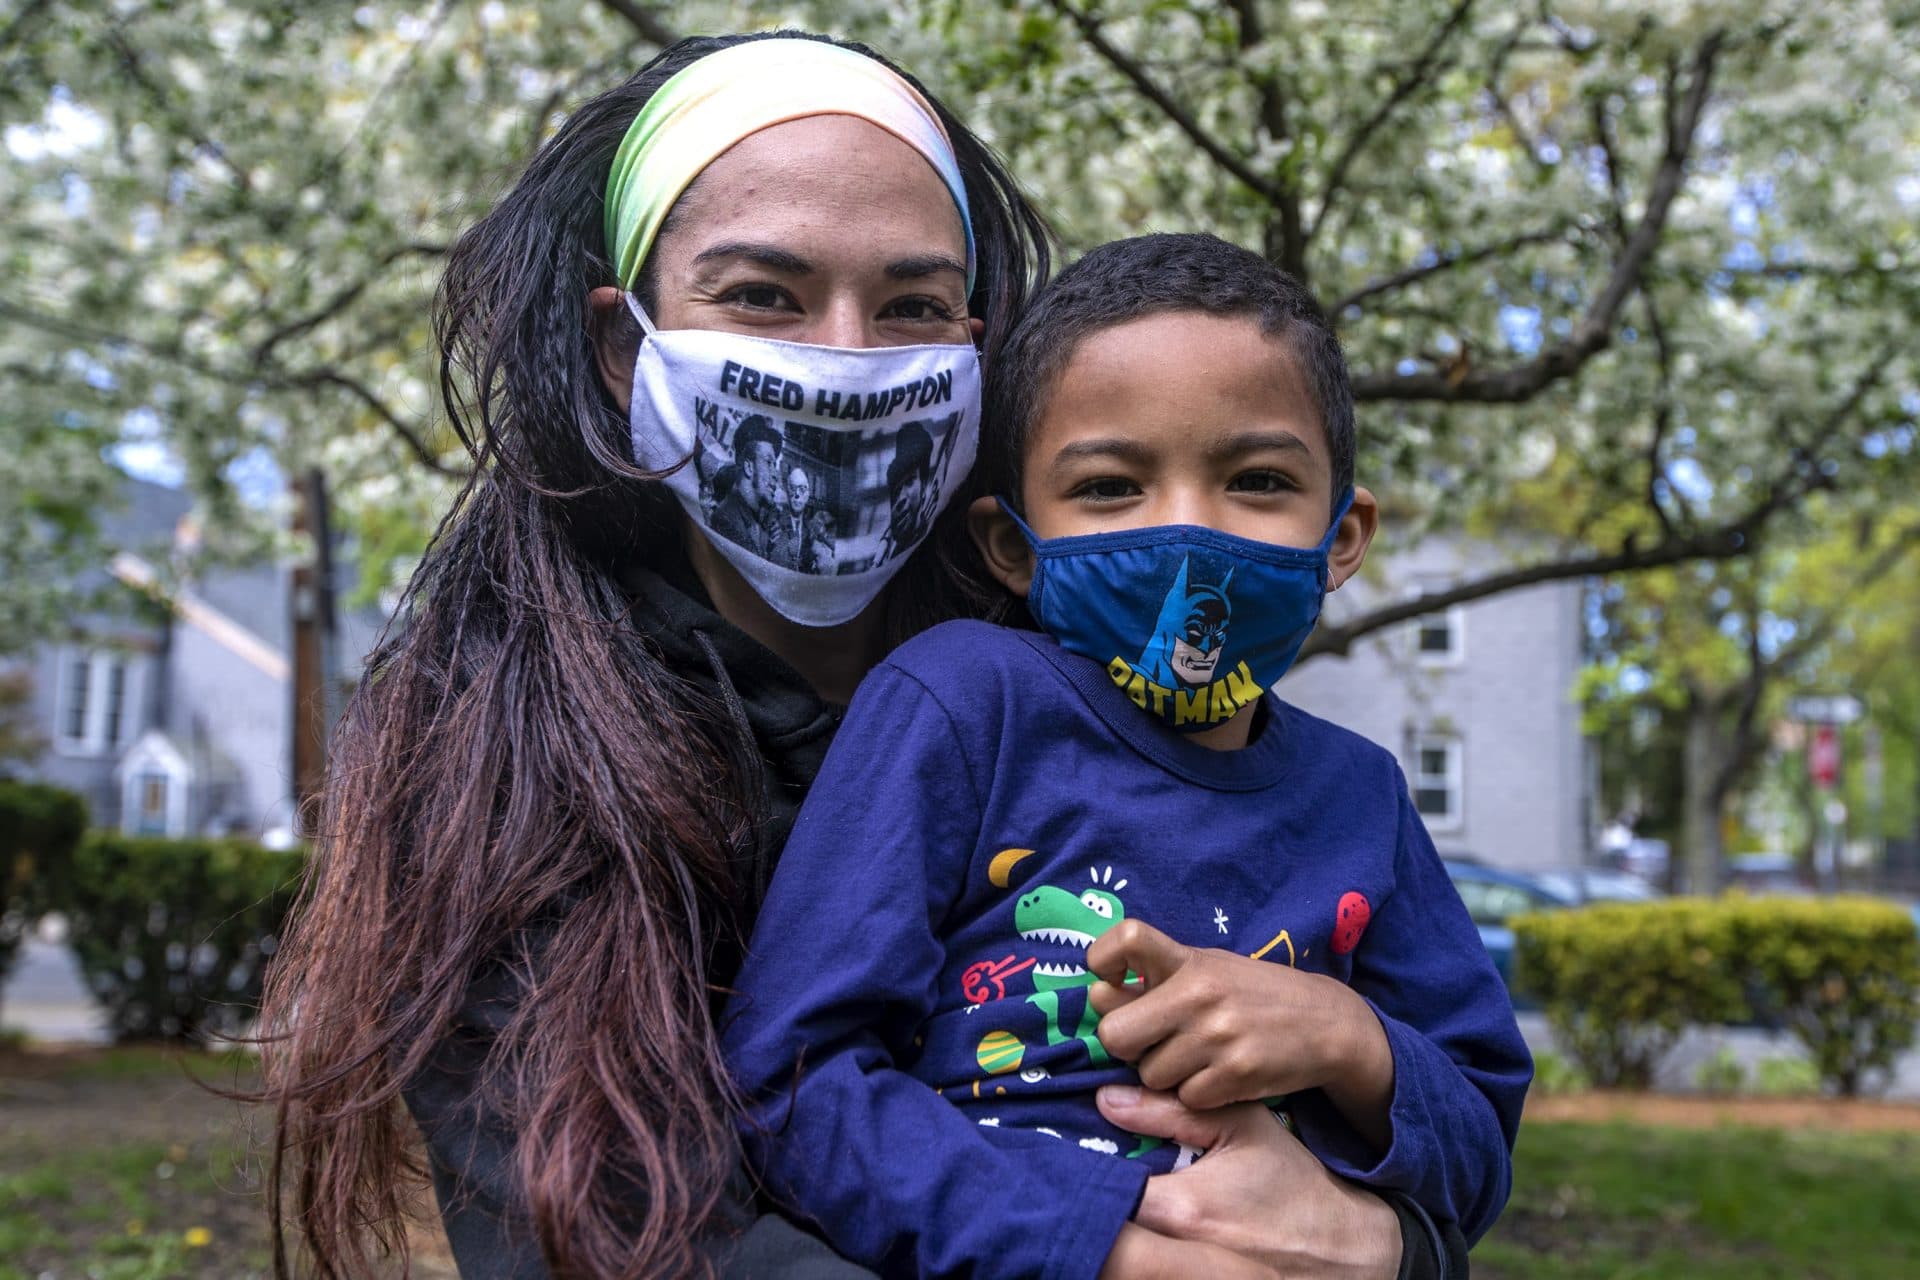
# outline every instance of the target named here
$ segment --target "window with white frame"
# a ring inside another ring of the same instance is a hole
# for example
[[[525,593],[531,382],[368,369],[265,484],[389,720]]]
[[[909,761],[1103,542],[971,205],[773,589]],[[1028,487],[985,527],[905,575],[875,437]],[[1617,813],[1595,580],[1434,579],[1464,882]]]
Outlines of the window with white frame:
[[[1465,612],[1463,606],[1455,605],[1417,618],[1412,625],[1412,647],[1415,658],[1424,666],[1451,666],[1459,664],[1464,658],[1465,634]],[[1421,582],[1417,590],[1418,596],[1445,590],[1451,583],[1436,579]]]
[[[1415,736],[1412,743],[1411,783],[1416,808],[1431,831],[1455,830],[1462,824],[1464,815],[1463,757],[1462,744],[1457,736],[1424,732]]]
[[[170,821],[174,780],[165,772],[156,769],[136,774],[132,790],[135,801],[131,826],[135,833],[145,835],[170,835]]]
[[[114,751],[133,735],[129,702],[130,668],[126,655],[109,650],[70,648],[60,650],[56,701],[57,749],[67,755],[101,755]]]

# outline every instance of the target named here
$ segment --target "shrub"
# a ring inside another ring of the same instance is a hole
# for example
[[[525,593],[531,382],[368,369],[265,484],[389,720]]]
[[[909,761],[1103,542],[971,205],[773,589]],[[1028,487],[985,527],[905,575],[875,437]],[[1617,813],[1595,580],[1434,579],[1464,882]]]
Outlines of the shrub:
[[[1736,926],[1738,967],[1750,977],[1758,1014],[1783,1025],[1801,1041],[1825,1085],[1846,1096],[1856,1095],[1873,1073],[1890,1079],[1897,1056],[1915,1042],[1916,1017],[1920,1015],[1920,937],[1906,908],[1869,898],[1732,898],[1723,905]]]
[[[69,875],[60,878],[59,905],[71,922],[70,940],[91,988],[104,1006],[113,1032],[121,1039],[177,1039],[199,1041],[244,1029],[258,1003],[262,965],[272,952],[297,886],[302,855],[229,839],[159,839],[95,832],[81,842]]]
[[[1768,1057],[1756,1063],[1754,1075],[1755,1090],[1765,1097],[1787,1097],[1817,1094],[1821,1088],[1821,1077],[1816,1065],[1804,1059],[1795,1057]]]
[[[1722,1044],[1711,1056],[1697,1064],[1695,1075],[1696,1083],[1703,1093],[1725,1096],[1739,1093],[1746,1084],[1746,1070],[1732,1049]]]
[[[70,860],[85,828],[87,815],[83,800],[76,794],[48,785],[0,779],[0,981],[5,979],[27,924],[47,907],[49,877],[58,874]]]
[[[1745,1009],[1740,983],[1729,962],[1734,937],[1731,920],[1710,901],[1675,899],[1651,903],[1606,904],[1519,917],[1514,921],[1516,985],[1538,998],[1558,1041],[1599,1087],[1647,1088],[1659,1063],[1689,1025],[1736,1020]]]
[[[1558,1054],[1543,1050],[1534,1055],[1534,1072],[1533,1088],[1544,1095],[1550,1095],[1583,1091],[1590,1087],[1590,1079],[1579,1066]]]

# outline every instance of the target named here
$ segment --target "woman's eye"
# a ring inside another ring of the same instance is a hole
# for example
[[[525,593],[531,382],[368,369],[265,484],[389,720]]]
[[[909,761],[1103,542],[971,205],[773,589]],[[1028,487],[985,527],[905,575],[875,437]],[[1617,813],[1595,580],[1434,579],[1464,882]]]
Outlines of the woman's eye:
[[[956,318],[953,310],[938,299],[925,296],[915,296],[897,299],[888,304],[884,314],[890,318],[919,322],[949,322]]]
[[[777,285],[754,283],[739,285],[723,294],[724,301],[757,310],[778,310],[790,304],[790,298],[786,291]]]
[[[1234,477],[1229,486],[1231,491],[1255,493],[1274,493],[1290,490],[1296,487],[1288,476],[1277,471],[1262,470],[1246,472]]]
[[[1093,501],[1116,501],[1139,494],[1140,489],[1133,481],[1120,477],[1100,477],[1085,481],[1074,489],[1072,496]]]

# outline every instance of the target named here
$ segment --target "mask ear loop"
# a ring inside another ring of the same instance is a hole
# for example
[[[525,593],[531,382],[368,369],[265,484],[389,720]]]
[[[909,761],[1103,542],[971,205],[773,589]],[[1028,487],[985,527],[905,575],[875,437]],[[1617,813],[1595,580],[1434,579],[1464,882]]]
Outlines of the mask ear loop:
[[[1037,550],[1042,540],[1031,529],[1015,510],[1009,500],[1005,497],[996,495],[996,500],[1005,514],[1012,520],[1033,548]]]
[[[652,337],[657,333],[657,329],[644,308],[640,303],[636,295],[630,292],[624,292],[623,297],[630,312],[641,327],[646,337]]]

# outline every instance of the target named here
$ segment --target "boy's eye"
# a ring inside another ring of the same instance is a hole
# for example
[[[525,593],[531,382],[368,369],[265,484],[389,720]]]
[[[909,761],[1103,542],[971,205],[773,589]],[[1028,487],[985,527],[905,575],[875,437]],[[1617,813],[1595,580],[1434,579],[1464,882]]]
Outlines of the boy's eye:
[[[1132,481],[1121,477],[1099,477],[1082,482],[1073,491],[1071,497],[1093,501],[1115,501],[1136,495],[1140,492],[1139,486]]]
[[[1296,487],[1290,477],[1280,472],[1268,470],[1257,470],[1242,473],[1234,477],[1229,486],[1231,491],[1255,493],[1272,493],[1290,490]]]

